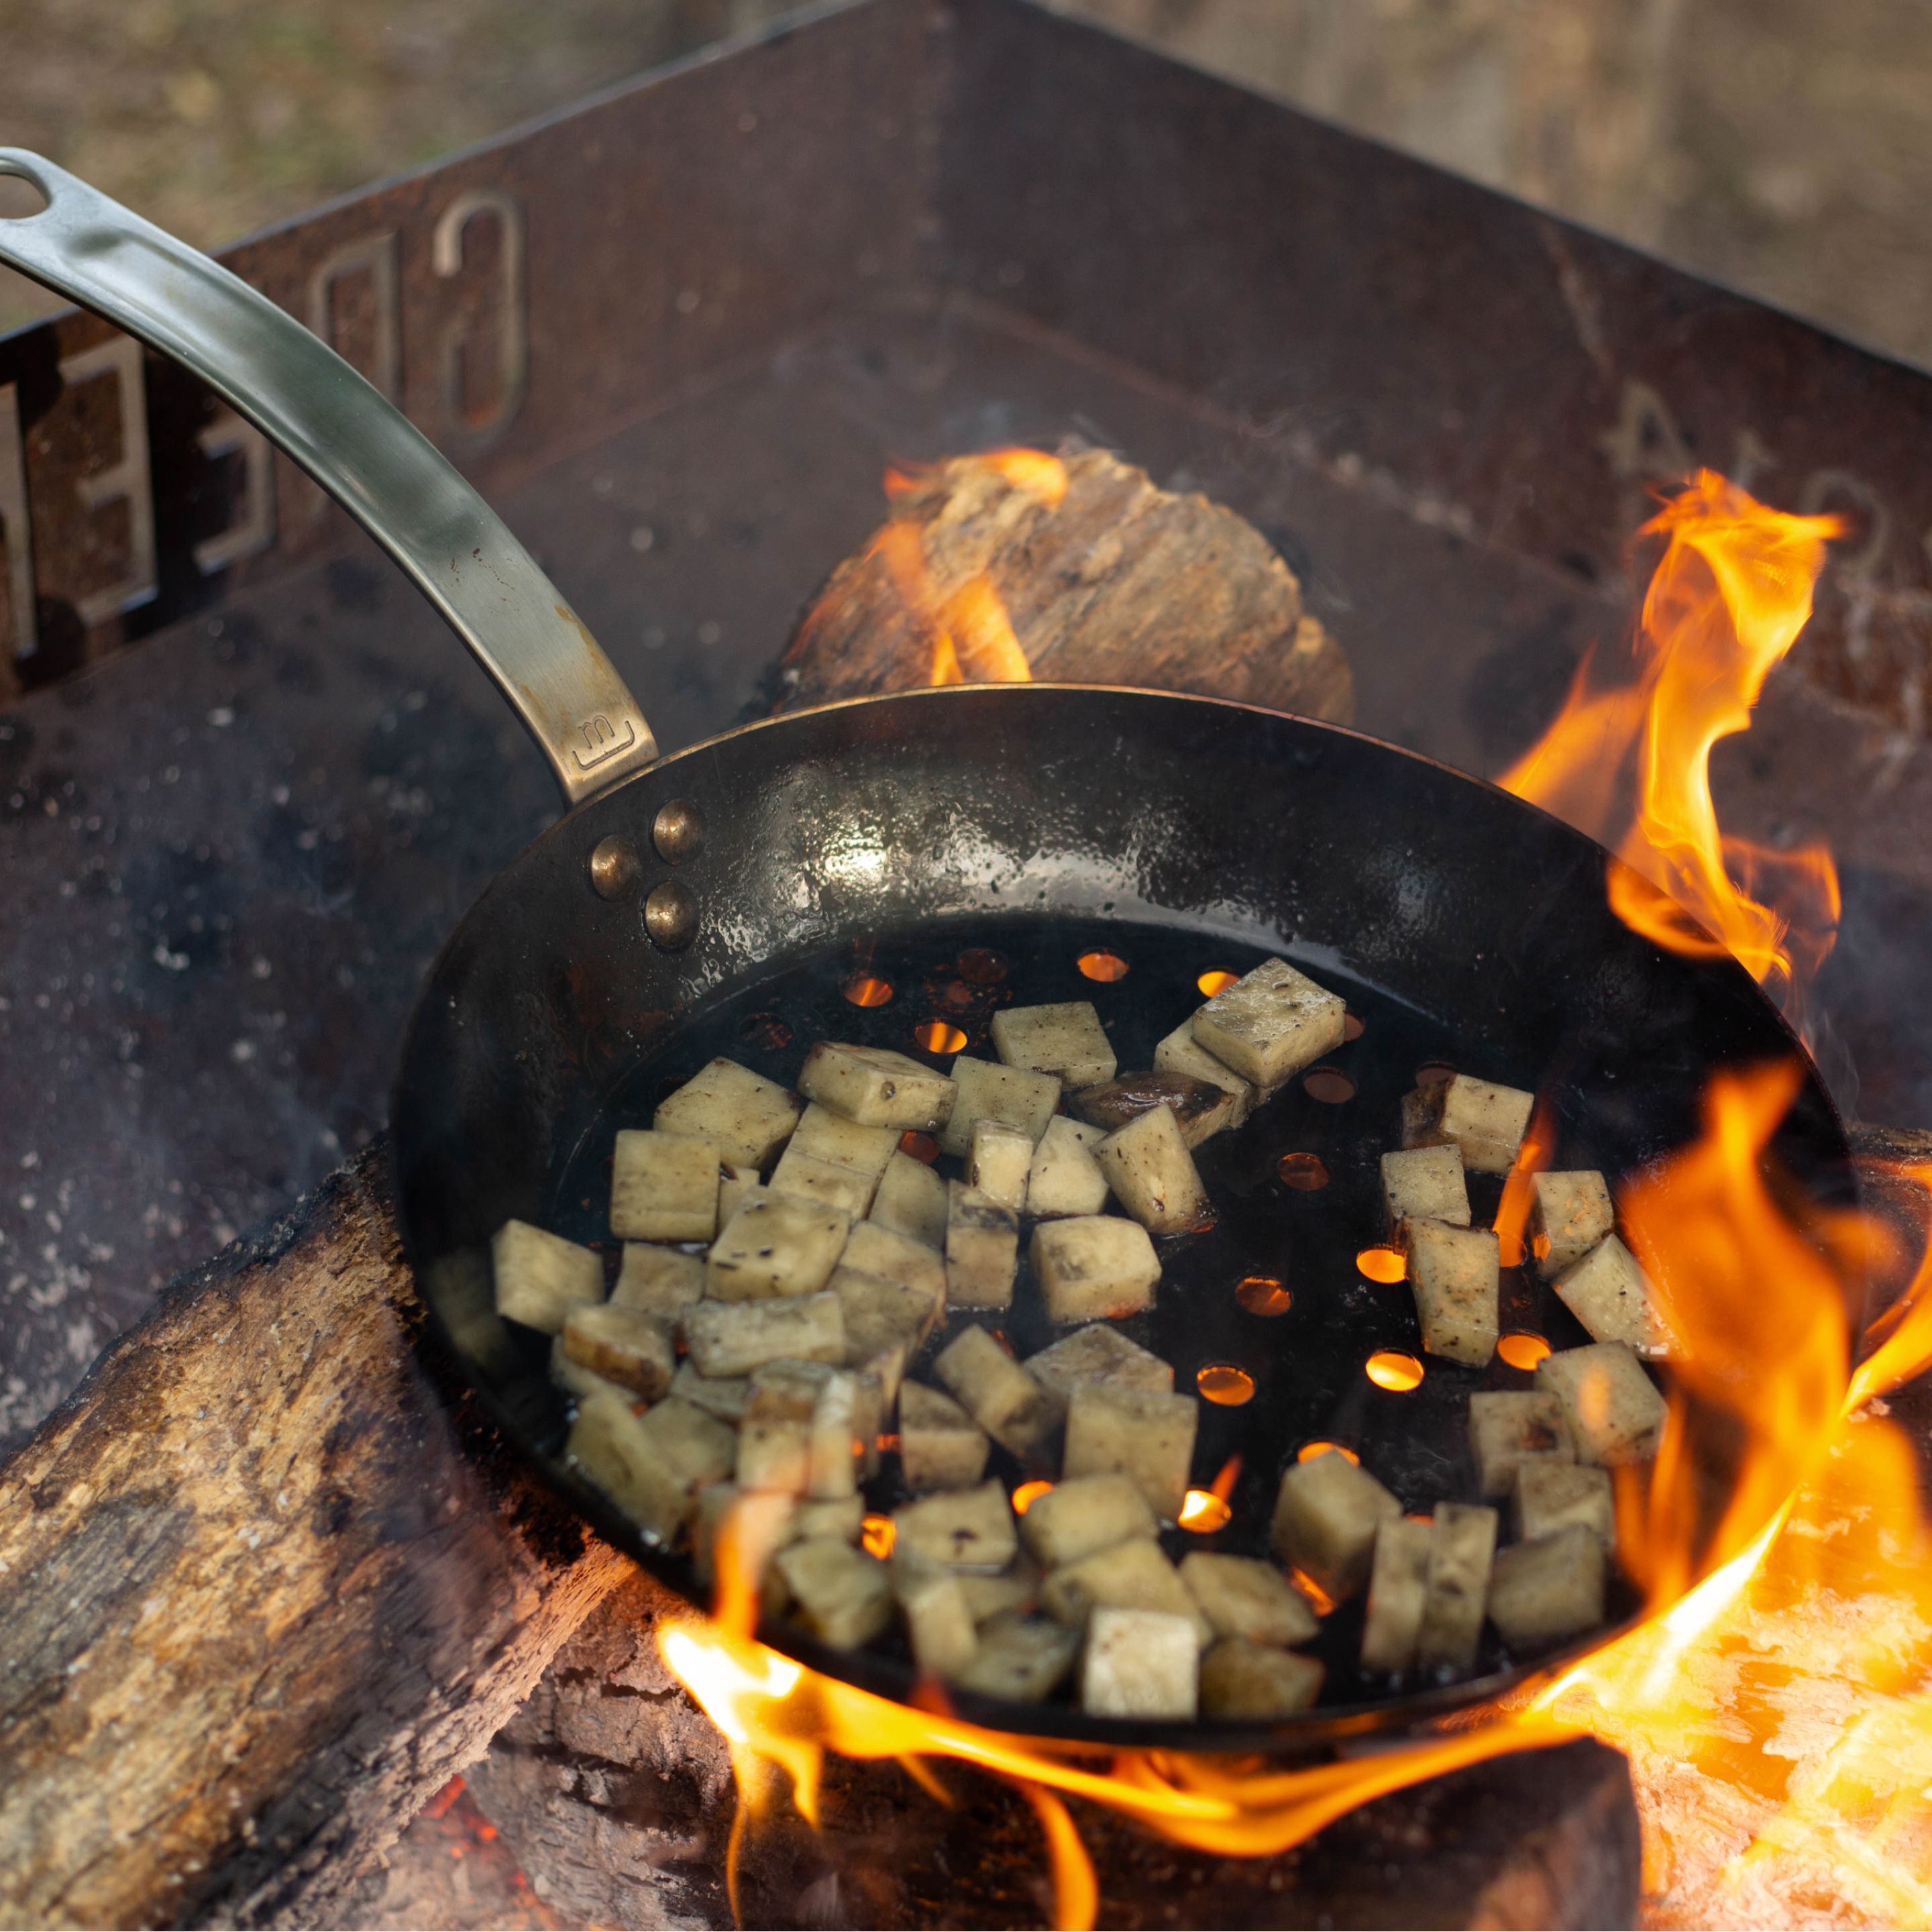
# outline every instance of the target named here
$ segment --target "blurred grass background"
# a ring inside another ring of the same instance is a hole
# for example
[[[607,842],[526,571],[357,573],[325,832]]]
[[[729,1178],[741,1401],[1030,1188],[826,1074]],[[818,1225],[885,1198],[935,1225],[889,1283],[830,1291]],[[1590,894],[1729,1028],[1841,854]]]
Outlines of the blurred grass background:
[[[1893,352],[1932,364],[1932,6],[1919,0],[1053,0],[1215,70],[1723,278]],[[0,141],[38,148],[197,242],[210,246],[514,124],[644,68],[796,10],[784,0],[0,0]],[[0,327],[27,319],[49,304],[16,281],[0,288]]]

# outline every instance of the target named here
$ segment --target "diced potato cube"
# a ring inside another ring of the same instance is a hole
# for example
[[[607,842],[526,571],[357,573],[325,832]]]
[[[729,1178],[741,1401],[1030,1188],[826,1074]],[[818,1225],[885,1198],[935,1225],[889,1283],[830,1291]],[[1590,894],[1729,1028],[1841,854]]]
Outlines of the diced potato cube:
[[[944,1680],[954,1678],[970,1667],[980,1648],[976,1629],[959,1576],[951,1570],[922,1562],[897,1560],[890,1566],[893,1585],[917,1669],[922,1676]]]
[[[703,1298],[706,1267],[702,1257],[639,1243],[625,1244],[621,1266],[610,1298],[613,1305],[674,1320],[686,1306]]]
[[[1025,1209],[1028,1180],[1034,1154],[1034,1143],[1027,1134],[997,1121],[983,1119],[975,1124],[968,1159],[968,1182],[970,1186],[1016,1214]]]
[[[1608,1469],[1586,1464],[1527,1464],[1517,1471],[1513,1502],[1513,1523],[1519,1541],[1527,1542],[1550,1536],[1578,1523],[1591,1529],[1609,1551],[1616,1549],[1616,1520],[1612,1482]]]
[[[1652,1286],[1635,1258],[1614,1233],[1606,1234],[1597,1246],[1558,1276],[1554,1283],[1556,1292],[1596,1342],[1624,1342],[1639,1355],[1657,1360],[1673,1354],[1673,1338],[1658,1307]]]
[[[1391,1236],[1400,1238],[1405,1222],[1412,1219],[1428,1219],[1466,1228],[1471,1224],[1471,1213],[1460,1149],[1453,1144],[1383,1154],[1381,1157],[1381,1177],[1387,1225]]]
[[[1052,1622],[1002,1616],[980,1630],[977,1652],[973,1662],[956,1679],[958,1688],[982,1696],[1015,1703],[1037,1703],[1051,1694],[1070,1671],[1080,1646],[1078,1635]]]
[[[970,1325],[962,1329],[934,1359],[934,1372],[976,1422],[995,1441],[1016,1454],[1023,1455],[1051,1432],[1057,1419],[1054,1402],[1024,1366],[1008,1354],[984,1328]]]
[[[749,1192],[712,1246],[706,1263],[706,1294],[715,1300],[735,1301],[808,1295],[822,1289],[841,1257],[849,1234],[850,1218],[837,1209],[762,1188]]]
[[[1095,1322],[1077,1330],[1027,1359],[1028,1370],[1054,1400],[1061,1414],[1076,1384],[1090,1383],[1157,1394],[1172,1393],[1174,1373],[1171,1364],[1103,1322]]]
[[[938,1137],[942,1152],[963,1157],[970,1153],[972,1129],[979,1120],[989,1118],[1026,1132],[1036,1144],[1058,1105],[1060,1082],[1052,1076],[972,1059],[962,1054],[954,1060],[951,1072],[958,1090],[952,1117]]]
[[[1343,1042],[1346,1003],[1283,961],[1271,958],[1214,996],[1193,1016],[1193,1038],[1205,1052],[1258,1087],[1274,1087]]]
[[[1135,1481],[1159,1520],[1177,1522],[1185,1498],[1198,1423],[1198,1404],[1192,1396],[1151,1393],[1089,1383],[1075,1386],[1068,1402],[1062,1473],[1067,1478],[1112,1473],[1124,1474]]]
[[[613,1304],[579,1304],[568,1311],[560,1338],[564,1355],[572,1362],[653,1402],[668,1393],[676,1364],[670,1324],[665,1319]]]
[[[692,1360],[700,1373],[712,1378],[744,1376],[767,1362],[782,1359],[842,1363],[845,1346],[842,1306],[836,1294],[823,1293],[754,1302],[704,1301],[686,1310],[682,1318],[683,1334]]]
[[[862,1536],[865,1509],[864,1499],[855,1492],[852,1495],[832,1499],[808,1496],[796,1504],[792,1540],[806,1541],[820,1538],[835,1538],[856,1545]]]
[[[769,1184],[769,1192],[810,1202],[837,1210],[851,1220],[861,1220],[870,1208],[875,1190],[876,1179],[852,1168],[819,1159],[800,1151],[795,1140],[777,1163]]]
[[[775,1491],[746,1492],[728,1480],[710,1484],[699,1493],[692,1531],[694,1565],[701,1581],[709,1583],[716,1579],[720,1550],[728,1546],[734,1550],[741,1571],[754,1586],[764,1583],[776,1551],[796,1539],[798,1504],[791,1495]]]
[[[758,1169],[746,1165],[734,1164],[728,1161],[721,1163],[718,1190],[717,1225],[721,1228],[726,1225],[748,1192],[760,1184]]]
[[[730,1474],[737,1447],[733,1432],[712,1417],[674,1396],[665,1399],[640,1417],[634,1414],[628,1399],[599,1390],[583,1398],[566,1442],[566,1456],[634,1522],[668,1545],[674,1540],[694,1512],[698,1491]]]
[[[603,1301],[604,1287],[602,1258],[594,1251],[520,1220],[510,1220],[497,1231],[492,1244],[496,1308],[500,1316],[549,1334],[559,1334],[571,1307]]]
[[[1092,1215],[1054,1220],[1036,1226],[1029,1252],[1050,1321],[1061,1323],[1119,1318],[1138,1312],[1152,1305],[1161,1268],[1148,1234],[1139,1225],[1118,1217]]]
[[[1488,1617],[1513,1650],[1524,1651],[1582,1633],[1604,1622],[1606,1564],[1603,1543],[1588,1527],[1576,1523],[1544,1537],[1508,1547],[1497,1554],[1489,1596]]]
[[[1058,1620],[1074,1628],[1084,1626],[1094,1608],[1101,1605],[1151,1610],[1186,1618],[1196,1630],[1198,1646],[1204,1648],[1214,1640],[1215,1630],[1177,1570],[1154,1539],[1136,1536],[1090,1553],[1076,1562],[1048,1572],[1041,1588],[1041,1605]]]
[[[1216,1082],[1170,1070],[1132,1073],[1073,1092],[1066,1103],[1082,1121],[1112,1134],[1156,1107],[1163,1108],[1174,1115],[1184,1145],[1190,1150],[1230,1125],[1237,1108],[1234,1096]]]
[[[859,1378],[841,1370],[829,1376],[821,1389],[813,1413],[806,1494],[817,1501],[841,1500],[856,1496],[857,1465],[876,1424],[876,1408],[862,1435]]]
[[[1408,1277],[1414,1294],[1425,1352],[1475,1366],[1486,1365],[1493,1354],[1499,1333],[1499,1247],[1494,1232],[1459,1228],[1440,1221],[1417,1220],[1407,1222]]]
[[[938,1312],[925,1289],[881,1279],[842,1266],[833,1273],[827,1288],[841,1300],[847,1340],[847,1366],[856,1367],[874,1362],[878,1356],[896,1348],[904,1358],[915,1352],[929,1330]]]
[[[1018,1258],[1018,1216],[1010,1209],[957,1181],[949,1184],[946,1261],[948,1301],[954,1308],[1004,1310],[1010,1305]]]
[[[1527,1229],[1539,1274],[1551,1280],[1583,1257],[1615,1228],[1615,1214],[1611,1196],[1604,1175],[1597,1171],[1544,1172],[1531,1178],[1530,1208]]]
[[[1613,1340],[1553,1353],[1537,1365],[1536,1384],[1558,1395],[1580,1461],[1607,1466],[1648,1461],[1654,1458],[1666,1416],[1666,1404],[1627,1344]]]
[[[734,1479],[741,1490],[778,1490],[801,1496],[807,1488],[812,1458],[814,1418],[819,1396],[832,1371],[824,1364],[781,1360],[764,1364],[751,1376],[749,1396],[738,1434]]]
[[[1286,1564],[1306,1574],[1331,1601],[1339,1603],[1354,1594],[1367,1580],[1378,1526],[1402,1514],[1400,1502],[1380,1482],[1339,1451],[1332,1450],[1288,1467],[1282,1479],[1272,1528],[1272,1547]]]
[[[1081,1706],[1088,1714],[1192,1721],[1197,1714],[1198,1654],[1193,1625],[1188,1617],[1144,1609],[1102,1607],[1095,1610],[1088,1627],[1081,1676]]]
[[[1034,1154],[1027,1182],[1026,1211],[1036,1218],[1097,1215],[1104,1207],[1109,1190],[1091,1150],[1105,1136],[1100,1130],[1057,1114],[1050,1121]]]
[[[1450,1142],[1460,1147],[1466,1168],[1472,1172],[1504,1174],[1514,1163],[1534,1106],[1534,1094],[1458,1074],[1418,1089],[1412,1142],[1406,1137],[1406,1144],[1437,1144]]]
[[[946,1184],[934,1169],[903,1153],[896,1152],[887,1164],[874,1196],[869,1218],[872,1224],[907,1236],[936,1251],[944,1249],[946,1219]]]
[[[818,1538],[793,1544],[779,1553],[774,1564],[790,1593],[794,1613],[812,1634],[835,1649],[854,1650],[884,1634],[891,1624],[893,1597],[886,1565],[838,1538]]]
[[[1175,1072],[1216,1084],[1230,1096],[1233,1104],[1225,1125],[1229,1130],[1239,1129],[1252,1112],[1261,1097],[1256,1088],[1203,1048],[1194,1037],[1192,1015],[1156,1045],[1152,1059],[1155,1070]]]
[[[1144,1496],[1130,1478],[1123,1474],[1102,1474],[1064,1481],[1035,1498],[1019,1520],[1019,1536],[1028,1552],[1049,1570],[1062,1569],[1132,1538],[1156,1539],[1159,1527]]]
[[[1498,1529],[1497,1512],[1486,1507],[1444,1502],[1436,1504],[1432,1525],[1426,1594],[1417,1648],[1417,1667],[1424,1672],[1466,1674],[1474,1666],[1487,1599]]]
[[[895,1548],[958,1570],[996,1574],[1006,1568],[1018,1550],[1015,1520],[1004,1486],[994,1478],[974,1489],[927,1496],[904,1505],[894,1512]]]
[[[879,1471],[882,1434],[897,1406],[908,1351],[896,1345],[855,1362],[848,1357],[846,1366],[854,1376],[856,1391],[853,1429],[857,1441],[860,1480],[870,1480]]]
[[[1229,1554],[1196,1550],[1181,1559],[1180,1575],[1218,1635],[1243,1638],[1253,1643],[1286,1646],[1307,1641],[1318,1634],[1319,1623],[1309,1601],[1270,1563]]]
[[[722,1057],[713,1060],[657,1107],[652,1124],[658,1131],[711,1141],[726,1162],[764,1170],[793,1132],[802,1105],[789,1090]]]
[[[1475,1392],[1471,1395],[1469,1408],[1470,1441],[1480,1492],[1487,1498],[1508,1496],[1513,1489],[1519,1468],[1537,1462],[1571,1463],[1575,1453],[1560,1402],[1548,1390]]]
[[[1365,1672],[1394,1676],[1413,1670],[1426,1603],[1434,1525],[1428,1521],[1398,1516],[1384,1519],[1377,1528],[1370,1577],[1366,1610],[1360,1649],[1360,1664]]]
[[[902,1469],[907,1486],[916,1493],[971,1488],[982,1481],[991,1443],[986,1434],[950,1396],[920,1383],[908,1382],[900,1389],[898,1426]]]
[[[1080,1001],[998,1010],[991,1020],[992,1040],[1001,1061],[1008,1066],[1054,1075],[1065,1087],[1076,1088],[1112,1078],[1118,1064],[1116,1056],[1091,1001]]]
[[[680,1364],[672,1382],[670,1393],[734,1427],[742,1420],[749,1399],[750,1383],[748,1376],[718,1378],[703,1375],[691,1360]]]
[[[893,1128],[861,1125],[848,1120],[822,1106],[808,1105],[793,1135],[789,1150],[861,1173],[875,1183],[898,1146],[900,1132]]]
[[[1219,1642],[1202,1657],[1198,1671],[1202,1713],[1213,1718],[1263,1720],[1290,1715],[1312,1706],[1318,1699],[1325,1671],[1319,1660],[1231,1636]]]
[[[720,1151],[712,1142],[652,1131],[628,1130],[616,1133],[613,1158],[608,1225],[612,1232],[627,1240],[709,1242],[715,1236],[720,1175]]]
[[[1208,1198],[1172,1112],[1157,1106],[1110,1136],[1095,1150],[1096,1160],[1126,1213],[1154,1234],[1178,1234],[1197,1226],[1210,1214]]]
[[[490,1262],[484,1251],[472,1248],[456,1250],[431,1262],[424,1274],[424,1291],[458,1349],[492,1377],[502,1377],[515,1370],[518,1352],[512,1333],[496,1309]]]
[[[812,1048],[799,1079],[799,1090],[806,1099],[855,1124],[866,1127],[930,1132],[944,1124],[952,1108],[956,1089],[950,1078],[903,1054],[867,1046],[822,1042]]]
[[[1034,1607],[1042,1580],[1037,1565],[1023,1552],[1004,1571],[989,1576],[965,1572],[958,1572],[962,1588],[976,1624],[985,1624],[992,1619],[1023,1613]]]
[[[598,1390],[607,1390],[634,1406],[640,1406],[641,1400],[638,1394],[578,1364],[566,1353],[562,1333],[553,1337],[549,1365],[550,1379],[578,1400]]]
[[[872,1222],[861,1222],[854,1227],[840,1260],[842,1267],[912,1288],[925,1298],[935,1322],[944,1311],[946,1276],[942,1255],[915,1239]]]

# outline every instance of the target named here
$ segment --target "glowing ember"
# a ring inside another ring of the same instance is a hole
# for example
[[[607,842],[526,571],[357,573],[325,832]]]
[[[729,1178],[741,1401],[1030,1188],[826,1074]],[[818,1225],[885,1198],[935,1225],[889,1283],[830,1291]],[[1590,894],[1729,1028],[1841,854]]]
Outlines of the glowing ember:
[[[1015,1514],[1024,1515],[1034,1502],[1051,1491],[1055,1486],[1052,1482],[1043,1480],[1036,1480],[1022,1484],[1013,1492],[1011,1500]]]
[[[1117,955],[1103,950],[1096,950],[1080,956],[1076,963],[1082,974],[1090,980],[1104,983],[1114,982],[1125,977],[1130,968],[1127,962]]]
[[[1318,1191],[1328,1185],[1330,1177],[1326,1165],[1317,1155],[1306,1152],[1294,1152],[1283,1155],[1277,1164],[1277,1174],[1284,1184],[1298,1191],[1309,1192]]]
[[[883,1561],[890,1556],[896,1541],[896,1527],[890,1516],[870,1513],[862,1518],[860,1543],[868,1553]]]
[[[1200,1369],[1196,1374],[1196,1387],[1203,1398],[1220,1406],[1242,1406],[1252,1398],[1256,1387],[1253,1377],[1245,1370],[1231,1364],[1212,1364]]]
[[[1274,1317],[1286,1314],[1292,1306],[1292,1294],[1285,1284],[1275,1278],[1256,1276],[1244,1277],[1236,1286],[1236,1298],[1242,1307],[1250,1313],[1265,1317]]]
[[[1178,1520],[1181,1528],[1196,1533],[1208,1534],[1222,1528],[1232,1518],[1231,1506],[1209,1491],[1196,1489],[1188,1491]]]
[[[1200,974],[1196,981],[1198,989],[1205,996],[1210,998],[1227,988],[1237,983],[1240,976],[1232,972],[1211,969]]]
[[[936,1019],[922,1023],[914,1028],[914,1040],[924,1051],[935,1055],[951,1055],[962,1052],[968,1042],[965,1031],[944,1021]]]
[[[890,982],[870,974],[861,974],[847,980],[842,988],[843,996],[850,1003],[862,1008],[874,1008],[886,1004],[893,998],[894,988]]]
[[[1297,1462],[1304,1463],[1321,1455],[1332,1452],[1340,1455],[1350,1462],[1359,1465],[1360,1458],[1357,1452],[1339,1443],[1322,1439],[1315,1439],[1302,1444],[1297,1452]]]
[[[1358,1269],[1366,1278],[1385,1285],[1402,1282],[1406,1276],[1406,1257],[1400,1250],[1387,1245],[1378,1245],[1360,1250],[1355,1258]]]
[[[1385,1350],[1372,1353],[1364,1365],[1364,1371],[1370,1380],[1379,1388],[1391,1392],[1406,1393],[1418,1388],[1424,1378],[1424,1365],[1417,1357],[1400,1351]]]
[[[1508,1366],[1522,1372],[1530,1372],[1552,1352],[1546,1339],[1532,1332],[1519,1330],[1503,1334],[1498,1342],[1496,1353]]]

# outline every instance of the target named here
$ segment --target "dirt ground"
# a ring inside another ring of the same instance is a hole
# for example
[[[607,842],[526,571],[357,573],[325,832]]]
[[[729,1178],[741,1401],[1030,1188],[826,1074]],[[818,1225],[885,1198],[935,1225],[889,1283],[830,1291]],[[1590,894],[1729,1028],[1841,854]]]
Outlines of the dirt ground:
[[[1668,255],[1898,354],[1932,363],[1932,7],[1916,0],[1052,0],[1321,113]],[[781,0],[0,0],[0,141],[39,148],[204,245],[223,241],[543,112],[646,67],[796,10]],[[0,327],[41,311],[39,293],[16,283],[0,289]]]

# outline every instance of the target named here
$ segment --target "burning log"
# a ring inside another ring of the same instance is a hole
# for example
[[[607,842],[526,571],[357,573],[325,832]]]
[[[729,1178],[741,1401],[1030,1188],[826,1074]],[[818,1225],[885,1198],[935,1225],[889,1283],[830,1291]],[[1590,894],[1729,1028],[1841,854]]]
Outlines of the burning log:
[[[837,567],[801,622],[779,663],[780,708],[933,684],[1028,680],[1147,686],[1246,701],[1342,724],[1353,721],[1353,682],[1345,652],[1304,606],[1301,586],[1271,544],[1241,517],[1204,497],[1160,490],[1144,472],[1100,450],[1064,454],[1012,449],[954,459],[914,473],[888,475],[893,514],[860,550]]]

